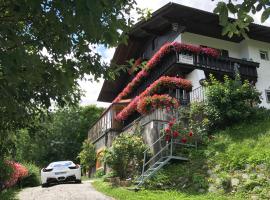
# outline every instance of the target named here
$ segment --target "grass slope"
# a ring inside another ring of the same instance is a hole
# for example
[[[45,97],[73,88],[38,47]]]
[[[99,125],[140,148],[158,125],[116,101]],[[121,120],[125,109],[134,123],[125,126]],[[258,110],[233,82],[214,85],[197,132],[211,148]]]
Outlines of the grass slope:
[[[264,163],[270,166],[270,120],[269,115],[265,115],[264,119],[259,120],[247,123],[243,123],[239,125],[228,128],[227,129],[216,134],[216,137],[212,143],[210,142],[208,146],[208,154],[211,159],[212,160],[226,168],[229,169],[243,168],[247,164],[251,164],[251,165]]]
[[[169,190],[165,191],[159,190],[143,190],[136,192],[128,190],[125,188],[117,187],[113,187],[108,184],[110,183],[103,182],[100,180],[95,180],[97,181],[93,182],[93,186],[99,191],[118,200],[157,200],[155,199],[162,200],[194,200],[219,200],[236,199],[238,198],[235,198],[227,197],[223,195],[213,194],[194,194],[196,195],[187,194],[175,191],[176,190]]]

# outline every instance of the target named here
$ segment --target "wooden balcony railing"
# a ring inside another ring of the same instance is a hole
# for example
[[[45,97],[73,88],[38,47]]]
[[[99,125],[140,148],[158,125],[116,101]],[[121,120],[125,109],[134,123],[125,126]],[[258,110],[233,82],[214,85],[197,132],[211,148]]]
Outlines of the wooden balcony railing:
[[[196,68],[200,68],[209,71],[217,72],[227,74],[234,74],[236,69],[234,68],[238,67],[239,69],[240,74],[246,78],[257,79],[257,68],[259,67],[259,63],[254,62],[241,59],[239,59],[228,57],[227,58],[223,57],[217,58],[211,57],[204,55],[192,54],[194,55],[190,55],[193,57],[193,64]]]
[[[181,54],[172,53],[167,55],[160,61],[158,65],[153,68],[150,73],[150,76],[144,81],[136,88],[135,87],[134,92],[129,95],[129,98],[133,98],[143,92],[147,87],[161,76],[166,74],[169,71],[174,69],[179,69],[183,68],[187,71],[191,71],[194,69],[201,69],[205,71],[205,72],[222,75],[234,76],[237,67],[241,75],[244,79],[248,79],[257,82],[257,68],[259,67],[259,63],[254,62],[241,59],[232,58],[230,57],[226,58],[222,57],[216,58],[204,55],[198,54],[181,53]],[[185,59],[181,59],[184,55]]]
[[[113,104],[105,110],[98,120],[95,122],[88,132],[88,138],[93,142],[94,142],[99,138],[103,136],[106,132],[110,130],[119,131],[122,129],[122,123],[121,123],[116,120],[115,119],[116,113],[117,113],[124,108],[123,107],[127,105],[127,103],[117,103]]]

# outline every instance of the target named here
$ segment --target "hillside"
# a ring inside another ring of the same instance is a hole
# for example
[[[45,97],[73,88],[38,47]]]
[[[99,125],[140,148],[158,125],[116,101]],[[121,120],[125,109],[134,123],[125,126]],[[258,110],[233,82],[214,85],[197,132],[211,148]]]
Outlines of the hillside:
[[[270,199],[270,117],[270,112],[265,112],[256,116],[253,120],[245,122],[239,124],[221,131],[216,132],[210,140],[206,144],[202,145],[196,150],[186,150],[191,158],[189,162],[177,163],[173,163],[162,170],[150,181],[147,182],[146,189],[140,192],[136,195],[137,199],[151,199],[151,197],[159,196],[165,199],[244,199]],[[134,193],[121,188],[108,189],[109,187],[106,183],[96,182],[95,184],[98,190],[100,190],[119,199],[133,199]],[[126,193],[124,197],[116,195],[119,191]]]
[[[218,132],[214,133],[212,138],[204,145],[200,146],[197,151],[191,150],[189,152],[191,158],[190,162],[170,165],[158,174],[153,180],[148,183],[148,188],[164,188],[173,187],[184,192],[190,193],[204,193],[211,192],[221,194],[235,194],[247,196],[254,198],[265,199],[270,199],[270,122],[270,117],[269,112],[264,112],[255,117],[255,119],[242,123]]]

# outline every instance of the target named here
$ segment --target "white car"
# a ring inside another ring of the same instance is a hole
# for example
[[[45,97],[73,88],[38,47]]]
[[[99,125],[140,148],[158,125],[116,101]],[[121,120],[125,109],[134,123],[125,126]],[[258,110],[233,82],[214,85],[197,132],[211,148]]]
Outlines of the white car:
[[[49,185],[47,184],[53,183],[66,182],[73,181],[77,183],[81,183],[81,169],[80,165],[75,164],[71,161],[57,161],[59,162],[54,162],[49,164],[47,167],[42,169],[41,172],[41,179],[42,187],[45,187]]]

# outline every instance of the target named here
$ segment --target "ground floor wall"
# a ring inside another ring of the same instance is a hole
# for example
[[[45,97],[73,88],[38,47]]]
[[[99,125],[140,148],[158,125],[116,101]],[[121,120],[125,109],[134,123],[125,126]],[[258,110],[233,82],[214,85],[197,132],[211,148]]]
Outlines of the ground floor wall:
[[[92,174],[93,174],[98,170],[102,170],[106,171],[110,170],[108,168],[102,160],[103,153],[105,149],[111,146],[113,141],[117,136],[119,133],[118,131],[110,130],[105,133],[99,138],[94,142],[95,150],[96,150],[96,154],[97,160],[96,158],[96,163],[95,167],[92,168],[91,173]]]

